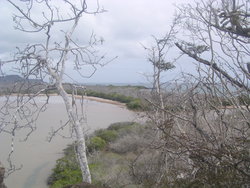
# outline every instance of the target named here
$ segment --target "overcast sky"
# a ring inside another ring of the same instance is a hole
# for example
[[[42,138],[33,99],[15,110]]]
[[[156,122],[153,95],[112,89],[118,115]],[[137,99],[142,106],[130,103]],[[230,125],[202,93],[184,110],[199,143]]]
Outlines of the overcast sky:
[[[87,39],[92,32],[105,40],[102,53],[107,53],[107,58],[112,58],[118,55],[118,58],[105,66],[99,68],[95,74],[90,79],[84,79],[79,76],[69,69],[68,72],[71,77],[79,82],[102,83],[143,83],[147,81],[143,75],[144,74],[150,74],[152,67],[147,61],[147,54],[141,44],[148,46],[152,45],[152,36],[161,37],[167,32],[174,16],[175,10],[174,4],[179,4],[189,2],[185,0],[130,0],[99,0],[99,4],[108,11],[102,14],[83,16],[76,32],[79,37],[79,41],[84,35]],[[3,59],[7,57],[14,51],[16,46],[21,46],[24,44],[35,42],[41,40],[41,36],[22,34],[20,31],[14,30],[14,24],[12,20],[12,16],[14,9],[4,1],[0,1],[0,11],[1,15],[0,20],[1,29],[0,32],[0,59]],[[190,71],[193,67],[189,64],[177,61],[176,68],[165,75],[169,79],[175,78],[180,71]],[[179,51],[176,51],[176,55],[178,55]],[[94,6],[95,5],[91,5],[90,8]],[[95,1],[91,0],[91,3]]]

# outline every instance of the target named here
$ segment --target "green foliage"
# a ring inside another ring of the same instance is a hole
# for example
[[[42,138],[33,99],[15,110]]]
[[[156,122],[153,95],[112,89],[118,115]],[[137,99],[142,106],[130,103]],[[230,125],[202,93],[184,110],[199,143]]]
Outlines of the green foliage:
[[[139,89],[139,90],[142,89],[149,89],[145,86],[139,85],[131,85],[117,86],[111,84],[107,86],[110,88],[126,88]]]
[[[105,140],[98,136],[93,136],[95,137],[91,137],[90,140],[89,144],[87,144],[88,152],[90,152],[90,153],[95,151],[104,149],[106,145],[106,141]]]
[[[119,102],[124,103],[126,104],[128,109],[135,110],[142,110],[142,103],[140,99],[139,98],[135,98],[128,96],[122,95],[115,92],[111,93],[107,93],[99,92],[91,90],[87,90],[85,91],[77,91],[77,94],[80,95],[84,95],[96,97],[106,99],[115,101]],[[133,86],[138,89],[142,89],[146,87],[140,86]],[[70,90],[66,90],[67,93],[70,94],[73,92]],[[122,86],[125,87],[133,87],[131,86]],[[116,87],[114,86],[108,86],[111,87]]]
[[[140,127],[138,123],[132,122],[118,122],[120,123],[115,123],[110,125],[107,129],[109,130],[113,130],[117,131],[118,137],[118,139],[123,137],[133,132],[138,128]]]
[[[127,109],[136,110],[141,110],[142,108],[142,103],[140,99],[133,99],[133,100],[126,104],[126,106],[129,108]]]
[[[96,136],[101,138],[102,139],[106,142],[108,143],[114,141],[117,137],[118,136],[116,131],[112,130],[101,129],[95,132],[95,134]]]
[[[124,88],[127,89],[125,88],[138,90],[145,89],[149,89],[145,86],[139,85],[127,85],[123,86],[116,86],[116,87]],[[115,87],[115,86],[114,86],[114,87]]]
[[[85,91],[83,90],[77,90],[77,93],[75,94],[80,95],[86,95]],[[72,94],[72,90],[68,89],[65,90],[67,94]]]
[[[52,173],[48,180],[48,184],[50,185],[50,188],[59,188],[63,187],[67,185],[74,184],[81,182],[82,180],[81,170],[80,170],[74,151],[74,147],[73,145],[69,145],[64,151],[64,157],[60,159],[57,160],[55,168],[52,171]]]
[[[64,166],[66,167],[61,168],[61,171],[56,170],[54,173],[56,174],[54,182],[50,187],[51,188],[59,188],[63,187],[67,185],[74,184],[78,183],[82,181],[82,178],[80,169],[72,169],[68,167]]]
[[[128,96],[123,95],[113,92],[115,93],[105,93],[99,92],[88,90],[86,91],[86,95],[96,97],[117,101],[123,103],[125,103],[127,105],[128,109],[135,110],[141,110],[142,108],[141,100],[137,98],[135,98]]]
[[[245,94],[241,94],[243,95],[238,96],[238,98],[240,105],[250,105],[250,95]]]
[[[232,102],[226,99],[223,99],[221,100],[222,106],[231,106],[232,104]]]
[[[101,98],[108,99],[124,103],[127,103],[129,102],[134,98],[126,96],[118,94],[119,93],[105,93],[99,92],[88,90],[87,89],[86,93],[88,96],[92,96]]]
[[[107,129],[108,130],[113,130],[117,131],[121,129],[131,128],[135,123],[136,122],[117,122],[119,123],[114,123],[110,125]]]
[[[124,135],[132,131],[137,124],[133,122],[118,122],[110,125],[108,129],[102,129],[94,132],[93,137],[92,135],[87,143],[87,146],[89,153],[93,153],[89,157],[89,166],[92,177],[92,183],[95,185],[103,185],[104,181],[109,178],[113,173],[114,177],[114,183],[115,185],[116,174],[121,172],[121,170],[128,172],[127,157],[116,153],[111,152],[108,150],[104,150],[108,144],[113,142]],[[82,181],[81,173],[78,162],[76,158],[75,152],[74,145],[69,145],[64,151],[64,157],[57,160],[56,165],[51,176],[49,177],[48,182],[50,188],[59,188],[63,187],[67,185],[74,184],[78,183]],[[102,153],[100,155],[96,155],[92,152],[99,151]],[[106,173],[108,168],[109,172],[110,173]]]

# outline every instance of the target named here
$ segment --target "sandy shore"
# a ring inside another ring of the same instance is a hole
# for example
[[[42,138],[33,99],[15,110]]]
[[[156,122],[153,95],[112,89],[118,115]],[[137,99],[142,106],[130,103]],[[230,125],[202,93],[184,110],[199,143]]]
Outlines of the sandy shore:
[[[125,107],[126,105],[126,104],[119,102],[107,99],[100,98],[96,97],[88,96],[84,96],[85,99],[94,101],[99,102],[111,104],[117,105]],[[81,98],[81,96],[77,96],[77,98]]]

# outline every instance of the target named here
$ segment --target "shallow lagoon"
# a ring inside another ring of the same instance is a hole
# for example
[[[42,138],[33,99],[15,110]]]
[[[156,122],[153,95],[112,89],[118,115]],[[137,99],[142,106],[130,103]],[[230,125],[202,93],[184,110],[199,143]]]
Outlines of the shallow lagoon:
[[[30,136],[26,142],[21,141],[25,133],[21,131],[19,133],[15,138],[15,152],[11,161],[18,167],[22,166],[22,169],[10,175],[5,181],[6,187],[15,188],[47,188],[46,180],[55,164],[56,160],[62,156],[62,151],[68,144],[72,143],[72,139],[66,139],[58,135],[49,143],[47,140],[48,134],[53,126],[55,128],[67,120],[66,110],[60,97],[54,96],[50,98],[50,102],[46,111],[40,114],[40,116],[37,122],[37,129]],[[85,126],[85,130],[90,133],[97,129],[108,127],[111,123],[122,121],[134,121],[136,117],[134,113],[128,110],[123,106],[87,100],[84,101],[84,111],[86,112],[87,122]],[[6,160],[10,151],[11,139],[10,135],[2,133],[0,135],[0,161],[6,166],[8,165]],[[61,133],[63,136],[68,135],[69,129],[65,128]],[[44,97],[40,97],[38,101],[42,103],[45,99]],[[1,96],[0,103],[1,105],[4,99]]]

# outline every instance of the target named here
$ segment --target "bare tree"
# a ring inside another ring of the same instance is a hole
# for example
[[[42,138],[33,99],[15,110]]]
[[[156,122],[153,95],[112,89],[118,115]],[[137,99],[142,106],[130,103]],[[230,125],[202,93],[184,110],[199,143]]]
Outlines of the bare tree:
[[[165,36],[161,38],[157,38],[153,36],[153,45],[150,47],[143,47],[147,51],[148,57],[148,61],[152,66],[153,71],[152,75],[145,75],[152,85],[151,93],[147,93],[141,96],[145,99],[147,108],[144,112],[146,117],[149,121],[151,125],[152,133],[157,138],[153,140],[149,139],[151,143],[147,143],[141,154],[137,156],[135,160],[131,163],[131,173],[136,183],[141,183],[148,186],[153,187],[159,187],[169,169],[171,165],[169,162],[170,154],[165,148],[160,146],[162,143],[158,142],[162,137],[171,132],[172,126],[172,116],[165,112],[166,104],[167,91],[169,86],[168,82],[164,81],[164,76],[167,76],[166,72],[171,70],[171,69],[175,68],[174,63],[176,59],[172,59],[170,56],[171,51],[174,46],[174,41],[176,33],[177,33],[175,29],[176,23],[174,23],[170,28],[169,32]],[[142,161],[147,164],[143,167],[139,167]],[[150,154],[153,150],[154,154]],[[157,146],[155,145],[160,144]]]
[[[176,162],[187,167],[185,171],[180,171],[184,179],[188,179],[189,183],[193,183],[202,186],[238,186],[249,185],[249,146],[248,141],[249,133],[249,87],[250,75],[247,69],[249,56],[249,39],[248,30],[249,16],[248,1],[223,0],[219,1],[211,0],[205,0],[203,1],[198,1],[194,4],[190,4],[179,7],[180,29],[184,30],[186,38],[180,37],[181,39],[175,43],[182,53],[190,57],[198,63],[196,75],[185,77],[185,86],[187,88],[180,91],[176,90],[174,95],[179,97],[180,108],[176,108],[175,111],[165,108],[165,113],[173,115],[174,128],[166,141],[174,143],[175,148],[179,148],[179,150],[174,150],[170,147],[174,155],[186,163]],[[170,99],[168,104],[172,104]]]
[[[72,1],[65,0],[60,2],[43,0],[15,1],[7,0],[15,8],[16,12],[13,18],[17,30],[31,34],[38,34],[41,38],[41,42],[32,44],[28,44],[23,48],[18,48],[12,60],[1,60],[1,69],[6,63],[11,63],[15,65],[16,71],[26,79],[34,78],[42,80],[50,80],[43,88],[37,88],[32,93],[28,85],[25,91],[21,85],[15,85],[19,88],[16,101],[10,97],[6,97],[6,101],[4,105],[1,109],[1,113],[6,117],[1,121],[0,132],[10,133],[14,139],[16,131],[26,127],[30,130],[27,137],[35,130],[35,122],[41,111],[46,110],[47,99],[44,105],[40,106],[36,104],[36,96],[42,93],[47,93],[52,89],[57,91],[64,101],[68,116],[68,122],[64,126],[71,124],[73,133],[76,138],[76,151],[82,174],[82,178],[83,182],[91,183],[91,178],[86,153],[85,136],[83,124],[84,116],[77,110],[76,99],[77,91],[75,86],[72,86],[72,93],[71,98],[66,92],[63,83],[66,72],[66,68],[68,64],[72,64],[77,72],[81,74],[81,70],[87,65],[91,66],[94,74],[97,65],[100,65],[103,58],[98,56],[98,52],[94,47],[102,42],[92,35],[89,42],[83,45],[83,42],[78,41],[74,35],[76,29],[82,16],[89,14],[95,14],[105,11],[100,9],[98,3],[96,11],[88,11],[86,0]],[[53,137],[60,129],[52,132]],[[15,168],[12,164],[11,168]]]
[[[154,113],[151,113],[147,115],[153,120],[153,121],[158,129],[165,129],[166,127],[164,126],[166,122],[169,118],[165,112],[164,111],[164,110],[166,106],[165,100],[168,83],[163,81],[164,73],[176,67],[174,65],[175,60],[172,60],[169,56],[170,50],[173,48],[175,35],[177,32],[175,31],[175,27],[176,23],[174,23],[171,27],[169,31],[165,36],[160,39],[153,37],[154,41],[154,46],[150,47],[152,48],[143,47],[147,50],[148,54],[148,60],[152,65],[153,74],[147,78],[152,81],[152,88],[151,93],[149,97],[146,97],[146,99],[150,104],[151,102],[151,107],[150,112],[152,109]]]
[[[156,126],[161,134],[155,137],[148,147],[155,151],[155,162],[144,163],[149,168],[155,165],[153,169],[141,171],[136,165],[136,160],[132,167],[132,172],[143,172],[137,177],[141,182],[142,176],[154,177],[153,182],[150,186],[157,184],[158,187],[180,187],[184,186],[191,187],[241,187],[250,185],[249,176],[250,157],[249,148],[250,122],[249,77],[248,65],[249,59],[249,37],[248,33],[249,11],[249,1],[220,0],[205,0],[179,7],[178,23],[179,29],[175,43],[181,53],[182,57],[186,55],[197,62],[197,71],[193,74],[183,74],[176,84],[167,90],[161,89],[161,93],[156,89],[152,98],[148,98],[149,105],[147,114],[151,124]],[[162,82],[155,75],[153,83]],[[152,58],[157,51],[152,50]],[[152,69],[157,73],[157,66]]]
[[[249,1],[245,0],[238,1],[234,0],[222,0],[220,1],[209,0],[197,2],[195,6],[187,5],[181,8],[183,24],[180,26],[186,28],[186,35],[189,33],[191,40],[187,42],[186,41],[178,42],[175,44],[182,52],[208,68],[211,75],[216,74],[219,78],[224,79],[235,87],[240,88],[248,92],[250,91],[249,84],[250,75],[248,70],[249,44],[248,26],[249,24]]]

